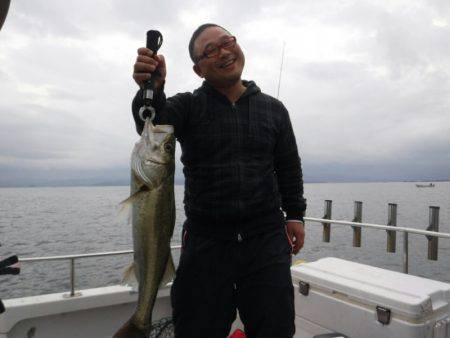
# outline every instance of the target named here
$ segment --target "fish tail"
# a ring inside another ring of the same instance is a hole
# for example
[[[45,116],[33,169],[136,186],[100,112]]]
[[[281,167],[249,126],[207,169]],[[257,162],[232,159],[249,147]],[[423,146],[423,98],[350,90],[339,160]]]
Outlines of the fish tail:
[[[138,280],[135,267],[135,263],[133,262],[128,266],[126,267],[123,273],[123,275],[121,283],[123,285],[130,285],[133,287],[137,287],[138,281]]]
[[[142,330],[140,329],[129,320],[113,335],[113,338],[145,338],[149,337],[150,330]]]

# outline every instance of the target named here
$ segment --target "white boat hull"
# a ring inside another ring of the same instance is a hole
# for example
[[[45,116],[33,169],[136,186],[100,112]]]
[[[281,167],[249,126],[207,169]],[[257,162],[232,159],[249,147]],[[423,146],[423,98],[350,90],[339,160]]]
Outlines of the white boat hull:
[[[346,261],[332,258],[327,258],[314,262],[292,267],[292,271],[295,290],[296,316],[296,331],[295,338],[313,338],[315,335],[339,331],[351,338],[404,338],[450,338],[450,284],[435,281]],[[6,312],[0,315],[0,338],[110,338],[118,329],[134,312],[138,294],[130,287],[116,285],[107,287],[82,290],[74,297],[69,297],[67,293],[61,293],[5,300]],[[171,317],[170,284],[159,290],[153,313],[153,320]],[[392,315],[391,321],[381,324],[376,311],[377,305],[384,306]],[[243,327],[238,317],[230,332]],[[308,283],[306,291],[299,288],[304,281]]]
[[[124,322],[129,319],[134,310],[138,294],[128,287],[118,285],[109,287],[81,290],[81,295],[69,298],[66,293],[61,293],[16,299],[4,300],[6,312],[0,316],[0,338],[30,338],[34,337],[51,338],[88,338],[93,337],[98,338],[111,337]],[[158,295],[153,315],[154,321],[171,315],[170,292],[170,286],[161,289]]]

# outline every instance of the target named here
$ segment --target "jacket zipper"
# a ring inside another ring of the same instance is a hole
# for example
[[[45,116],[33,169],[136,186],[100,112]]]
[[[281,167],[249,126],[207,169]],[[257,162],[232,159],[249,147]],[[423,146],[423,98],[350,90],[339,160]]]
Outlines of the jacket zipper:
[[[240,215],[241,213],[241,196],[240,192],[241,188],[241,170],[239,162],[240,153],[238,152],[237,151],[236,155],[238,158],[237,164],[238,178],[239,185],[238,186],[238,196],[237,205],[239,212],[239,217],[238,219],[236,233],[237,231],[237,240],[240,244],[243,240],[243,237],[241,233],[240,225],[241,219]],[[235,117],[237,134],[237,139],[236,141],[238,145],[238,149],[240,149],[241,137],[240,133],[239,132],[239,118],[237,114],[237,110],[236,103],[231,103],[231,107]]]

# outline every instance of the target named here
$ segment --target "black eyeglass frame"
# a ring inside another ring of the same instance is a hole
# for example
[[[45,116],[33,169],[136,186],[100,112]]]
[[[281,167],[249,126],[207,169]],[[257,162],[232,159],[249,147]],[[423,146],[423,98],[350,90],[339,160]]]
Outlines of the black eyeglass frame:
[[[236,46],[237,40],[235,36],[228,36],[227,38],[223,40],[220,44],[216,45],[215,44],[211,45],[213,49],[209,52],[206,51],[206,47],[205,49],[201,55],[196,59],[196,64],[202,60],[217,57],[220,53],[221,48],[228,50]],[[230,45],[225,47],[226,44],[231,43]]]

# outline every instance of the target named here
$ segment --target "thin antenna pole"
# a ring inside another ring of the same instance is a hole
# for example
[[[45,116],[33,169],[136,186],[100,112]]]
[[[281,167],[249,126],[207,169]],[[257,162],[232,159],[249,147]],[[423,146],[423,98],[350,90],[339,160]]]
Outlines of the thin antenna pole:
[[[285,47],[286,43],[284,41],[283,43],[282,55],[281,62],[279,76],[278,86],[277,95],[277,100],[279,97],[280,88],[281,82],[282,73],[284,57]]]

